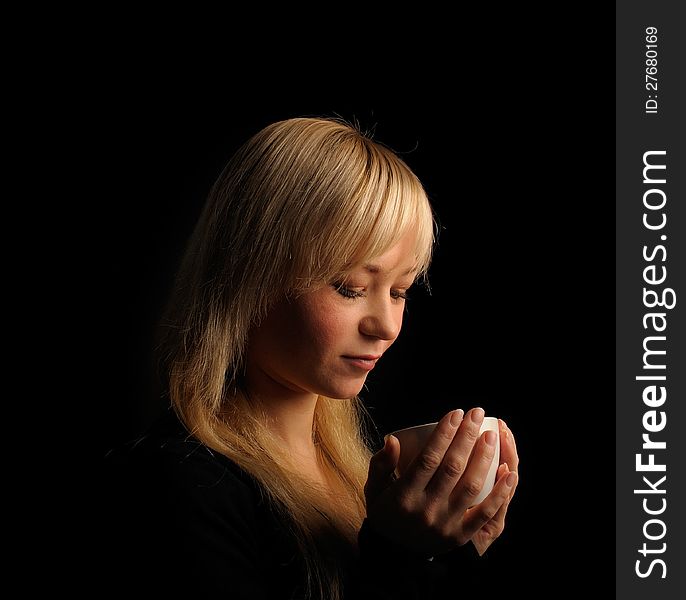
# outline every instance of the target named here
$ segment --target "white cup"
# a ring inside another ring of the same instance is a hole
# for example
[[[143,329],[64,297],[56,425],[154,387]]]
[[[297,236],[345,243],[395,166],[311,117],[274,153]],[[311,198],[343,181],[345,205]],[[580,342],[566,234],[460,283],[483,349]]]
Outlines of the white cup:
[[[400,457],[396,471],[396,476],[401,476],[415,457],[424,447],[437,423],[429,423],[399,430],[391,433],[400,441]],[[485,417],[480,429],[480,434],[488,430],[494,431],[497,437],[494,456],[481,491],[473,502],[472,506],[480,503],[493,489],[499,464],[500,452],[499,427],[497,417]]]

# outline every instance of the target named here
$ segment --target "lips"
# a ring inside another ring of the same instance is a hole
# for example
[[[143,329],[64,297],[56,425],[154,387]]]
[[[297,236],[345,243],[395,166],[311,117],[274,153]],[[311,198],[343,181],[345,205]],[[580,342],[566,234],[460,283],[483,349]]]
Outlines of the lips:
[[[374,367],[377,360],[382,356],[380,355],[363,354],[365,355],[344,355],[343,358],[348,364],[354,368],[366,371],[371,371]]]
[[[379,359],[382,355],[377,355],[365,354],[363,355],[345,355],[344,358],[375,361]]]

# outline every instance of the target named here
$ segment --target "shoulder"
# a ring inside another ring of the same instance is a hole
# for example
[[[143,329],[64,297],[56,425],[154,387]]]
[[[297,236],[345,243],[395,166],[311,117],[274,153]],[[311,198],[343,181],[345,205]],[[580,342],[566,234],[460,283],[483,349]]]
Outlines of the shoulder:
[[[210,449],[188,433],[173,414],[169,413],[153,424],[145,434],[111,450],[105,458],[105,486],[118,500],[120,506],[127,504],[127,500],[133,500],[138,508],[144,508],[147,500],[157,503],[174,503],[178,506],[184,502],[219,504],[225,507],[240,505],[247,509],[254,507],[260,496],[260,489],[251,476],[226,457]]]
[[[112,581],[125,572],[143,588],[161,597],[161,589],[178,598],[181,590],[191,597],[232,597],[239,590],[256,590],[254,598],[271,598],[271,584],[293,586],[300,576],[297,550],[281,521],[266,501],[259,485],[250,476],[225,456],[213,451],[188,434],[172,415],[167,415],[141,437],[112,450],[105,459],[105,481],[102,550],[105,575]]]
[[[259,485],[230,459],[210,449],[191,436],[171,412],[158,421],[143,435],[112,450],[105,459],[103,499],[105,525],[111,538],[120,540],[122,547],[138,546],[135,552],[163,556],[173,565],[190,552],[210,563],[222,556],[230,556],[238,552],[257,560],[264,542],[277,527],[272,509],[265,501]]]

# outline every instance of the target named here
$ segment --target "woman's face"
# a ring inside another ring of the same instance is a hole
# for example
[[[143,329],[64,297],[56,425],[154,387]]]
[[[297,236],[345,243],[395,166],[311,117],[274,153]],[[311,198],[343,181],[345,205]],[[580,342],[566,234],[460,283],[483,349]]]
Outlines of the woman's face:
[[[399,242],[379,257],[354,269],[345,282],[325,286],[303,294],[296,298],[278,303],[256,329],[251,332],[247,355],[247,384],[250,390],[260,394],[291,392],[315,394],[333,398],[349,398],[359,393],[369,372],[398,336],[401,328],[407,290],[415,279],[414,235],[409,231]]]

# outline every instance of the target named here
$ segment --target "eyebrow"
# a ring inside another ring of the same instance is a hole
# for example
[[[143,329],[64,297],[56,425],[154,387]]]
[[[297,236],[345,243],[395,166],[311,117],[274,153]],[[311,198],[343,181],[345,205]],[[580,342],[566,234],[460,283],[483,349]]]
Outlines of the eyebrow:
[[[376,274],[384,270],[378,264],[368,263],[363,265],[364,269],[371,273]],[[413,266],[403,273],[401,276],[409,275],[417,272],[417,267]]]

